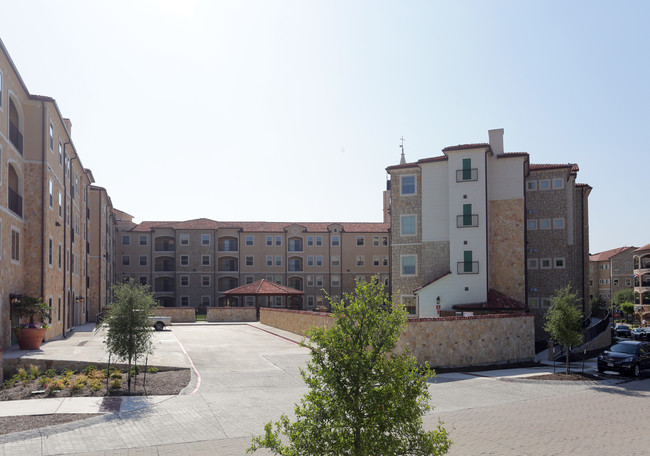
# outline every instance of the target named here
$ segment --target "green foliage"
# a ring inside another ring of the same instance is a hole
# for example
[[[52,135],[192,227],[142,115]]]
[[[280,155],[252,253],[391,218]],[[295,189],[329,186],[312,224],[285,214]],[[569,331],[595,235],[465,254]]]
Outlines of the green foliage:
[[[53,369],[47,369],[44,373],[43,375],[50,378],[54,378],[57,375],[55,370]]]
[[[17,369],[17,373],[21,380],[23,380],[27,379],[28,376],[27,371],[24,367],[20,367]]]
[[[84,375],[88,375],[96,371],[97,371],[97,367],[94,365],[90,365],[88,366],[82,370],[82,372]]]
[[[581,345],[583,338],[581,324],[582,316],[582,312],[577,306],[578,302],[577,293],[573,292],[570,286],[557,290],[555,295],[551,299],[551,305],[546,314],[546,320],[544,328],[550,335],[552,339],[564,347],[566,351],[566,372],[570,374],[569,353],[570,347]]]
[[[28,372],[31,377],[35,379],[39,377],[40,375],[40,370],[38,366],[38,365],[31,364],[27,366]]]
[[[148,287],[130,280],[129,282],[119,284],[113,287],[114,299],[110,306],[110,310],[103,323],[107,328],[106,342],[108,351],[124,361],[128,361],[129,371],[132,364],[142,358],[147,354],[153,352],[152,333],[148,319],[150,311],[156,307],[156,303]],[[128,379],[129,389],[131,384],[129,375]]]
[[[620,307],[621,304],[626,303],[634,303],[634,294],[633,289],[622,289],[615,293],[613,298],[613,302]]]
[[[122,379],[120,379],[114,378],[109,384],[109,390],[111,391],[115,391],[121,389],[122,385]]]
[[[147,370],[148,373],[157,373],[159,371],[158,368],[154,367],[149,367]]]
[[[89,386],[92,391],[98,391],[102,389],[103,385],[102,381],[98,379],[91,379],[89,383]]]
[[[29,325],[25,324],[24,327],[49,327],[46,325],[52,321],[51,313],[52,309],[49,305],[40,298],[24,296],[17,302],[13,304],[13,313],[20,318],[25,317],[29,317]]]
[[[312,350],[306,372],[301,370],[302,377],[310,389],[295,408],[296,421],[292,423],[285,414],[276,424],[266,423],[264,434],[254,438],[249,453],[265,447],[280,455],[439,455],[447,453],[451,442],[441,423],[431,431],[422,430],[422,416],[429,411],[428,376],[435,374],[426,365],[420,373],[415,359],[406,351],[399,354],[392,352],[406,323],[406,311],[403,306],[393,308],[380,283],[358,283],[354,292],[346,295],[340,303],[330,300],[336,322],[332,329],[314,328],[309,331],[310,342],[303,344]],[[283,444],[282,435],[288,443]]]
[[[619,304],[619,307],[622,313],[626,315],[630,315],[634,313],[634,303],[632,302],[623,302]]]

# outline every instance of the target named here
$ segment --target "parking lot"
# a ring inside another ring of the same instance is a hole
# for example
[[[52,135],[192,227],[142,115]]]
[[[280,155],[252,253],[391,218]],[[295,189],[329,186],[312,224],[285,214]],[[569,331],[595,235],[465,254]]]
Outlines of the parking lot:
[[[265,422],[276,419],[283,413],[289,413],[306,389],[298,371],[308,361],[309,351],[297,345],[298,336],[255,323],[247,324],[173,326],[171,331],[156,332],[158,356],[164,359],[166,351],[176,360],[185,352],[198,373],[187,392],[192,394],[181,395],[144,409],[111,414],[45,429],[0,436],[0,455],[28,454],[151,455],[167,454],[218,455],[241,455],[249,445],[251,435],[261,433]],[[454,441],[450,455],[487,454],[500,455],[619,454],[645,454],[649,443],[645,427],[650,417],[650,409],[643,406],[650,396],[650,379],[647,371],[639,381],[608,373],[602,382],[559,382],[530,380],[528,376],[553,370],[552,365],[534,368],[473,372],[442,373],[429,385],[435,410],[424,418],[424,426],[433,428],[441,418]],[[91,334],[86,342],[75,340],[74,346],[78,356],[91,356],[83,351],[84,347],[100,346]]]

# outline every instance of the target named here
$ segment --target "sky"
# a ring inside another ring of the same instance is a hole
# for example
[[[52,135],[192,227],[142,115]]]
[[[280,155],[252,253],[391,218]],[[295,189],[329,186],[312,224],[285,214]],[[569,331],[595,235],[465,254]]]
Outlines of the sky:
[[[650,107],[650,1],[457,1],[265,0],[261,1],[167,0],[0,0],[3,18],[0,36],[31,93],[54,97],[63,115],[73,121],[72,136],[84,166],[91,169],[97,184],[106,188],[115,207],[134,216],[135,220],[184,220],[203,217],[221,221],[351,222],[382,221],[382,193],[386,186],[386,167],[399,162],[402,136],[408,162],[439,155],[445,146],[488,141],[488,129],[504,128],[505,152],[529,152],[532,163],[578,163],[578,180],[594,187],[589,199],[590,253],[627,245],[643,246],[650,242],[650,212],[643,196],[648,183]]]

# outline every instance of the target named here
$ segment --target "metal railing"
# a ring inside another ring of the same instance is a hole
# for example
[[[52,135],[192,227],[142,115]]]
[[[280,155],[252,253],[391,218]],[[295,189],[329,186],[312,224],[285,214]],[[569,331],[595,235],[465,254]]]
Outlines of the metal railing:
[[[10,210],[16,214],[22,217],[23,213],[23,200],[22,196],[17,193],[16,191],[9,187],[8,192],[8,205]]]
[[[22,156],[23,152],[23,136],[18,127],[12,122],[10,122],[9,138],[11,142],[18,150]]]
[[[456,182],[461,182],[478,181],[478,169],[473,168],[471,169],[461,169],[456,171]]]
[[[458,215],[457,218],[457,228],[474,227],[478,227],[478,214],[472,214],[470,215]]]
[[[458,262],[457,265],[457,273],[460,274],[478,274],[479,272],[479,262],[475,261],[471,261],[473,262]]]

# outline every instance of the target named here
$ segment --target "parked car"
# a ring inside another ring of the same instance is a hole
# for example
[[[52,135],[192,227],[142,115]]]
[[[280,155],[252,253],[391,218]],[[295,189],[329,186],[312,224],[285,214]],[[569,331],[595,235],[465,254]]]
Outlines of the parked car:
[[[163,330],[165,326],[170,326],[172,325],[171,321],[171,317],[163,316],[149,316],[149,323],[153,326],[156,331],[161,331]]]
[[[648,334],[646,328],[645,328],[638,327],[631,330],[631,338],[637,340],[646,339]]]
[[[630,337],[631,335],[631,331],[629,326],[620,324],[616,326],[615,330],[616,336],[621,337]]]
[[[599,355],[598,360],[598,371],[602,373],[606,370],[610,370],[633,376],[638,377],[641,370],[650,368],[650,343],[638,341],[623,341],[614,345],[608,350]]]

